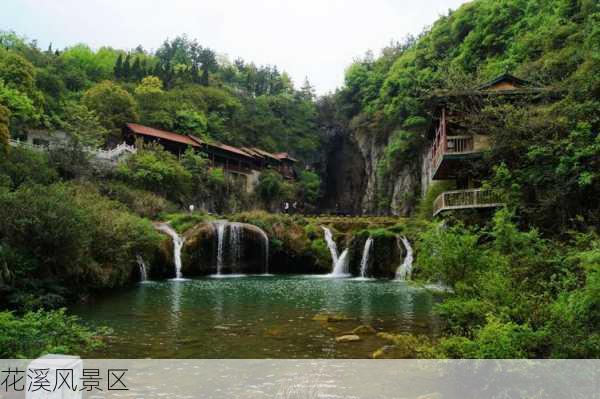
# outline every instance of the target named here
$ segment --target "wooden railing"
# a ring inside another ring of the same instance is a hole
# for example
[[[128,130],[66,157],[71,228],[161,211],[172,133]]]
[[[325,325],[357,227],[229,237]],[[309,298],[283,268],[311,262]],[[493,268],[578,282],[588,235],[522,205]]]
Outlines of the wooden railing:
[[[434,202],[433,207],[433,214],[434,216],[443,211],[455,209],[465,209],[474,208],[495,207],[502,206],[503,204],[500,196],[491,190],[477,189],[468,189],[464,190],[458,190],[445,192],[439,195]]]
[[[446,142],[446,148],[445,153],[456,153],[458,154],[463,153],[469,153],[474,151],[473,142],[473,136],[462,136],[448,136]]]
[[[434,176],[441,163],[445,154],[466,154],[474,152],[474,145],[473,136],[465,135],[461,135],[447,136],[447,123],[444,109],[441,114],[440,123],[436,131],[435,137],[429,157],[431,165],[431,175]]]

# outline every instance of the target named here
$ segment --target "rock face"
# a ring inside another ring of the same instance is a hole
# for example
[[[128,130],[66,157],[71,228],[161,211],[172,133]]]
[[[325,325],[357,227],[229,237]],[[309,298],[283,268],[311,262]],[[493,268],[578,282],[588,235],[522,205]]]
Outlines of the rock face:
[[[326,191],[324,198],[323,210],[353,214],[358,214],[362,212],[362,200],[364,193],[367,180],[365,160],[358,144],[353,137],[346,134],[337,134],[331,140],[330,149],[327,155],[326,178],[325,185]]]
[[[213,274],[217,274],[219,262],[221,266],[221,272],[225,274],[236,273],[266,273],[266,246],[264,234],[258,227],[249,224],[235,223],[237,232],[228,224],[224,227],[222,236],[221,261],[219,261],[218,223],[200,223],[185,233],[185,241],[182,251],[182,272],[184,276],[193,276]]]
[[[401,216],[408,216],[413,210],[418,200],[425,192],[430,183],[429,174],[428,148],[423,149],[422,153],[405,162],[397,162],[393,170],[381,182],[377,172],[377,165],[382,161],[389,138],[380,136],[367,130],[354,130],[349,132],[339,133],[330,140],[326,163],[325,196],[327,200],[323,208],[332,211],[337,203],[339,212],[350,213],[375,214],[387,214]]]

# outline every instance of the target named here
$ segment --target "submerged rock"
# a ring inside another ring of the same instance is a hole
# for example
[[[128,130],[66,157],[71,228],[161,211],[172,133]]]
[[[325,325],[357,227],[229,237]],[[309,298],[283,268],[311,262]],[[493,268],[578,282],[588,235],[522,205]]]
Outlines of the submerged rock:
[[[378,349],[371,354],[371,358],[376,359],[393,358],[389,355],[394,352],[394,346],[390,345],[386,345]]]
[[[375,328],[369,325],[361,325],[352,330],[353,335],[354,334],[359,334],[363,335],[372,334],[376,334],[377,332]]]
[[[331,322],[338,322],[351,320],[352,319],[342,314],[337,314],[317,313],[313,318],[314,321]]]
[[[217,330],[221,330],[226,331],[230,330],[230,327],[222,325],[219,325],[212,327]]]
[[[350,335],[343,335],[335,338],[336,342],[340,343],[353,342],[360,341],[361,339],[358,335],[352,334],[348,334]]]

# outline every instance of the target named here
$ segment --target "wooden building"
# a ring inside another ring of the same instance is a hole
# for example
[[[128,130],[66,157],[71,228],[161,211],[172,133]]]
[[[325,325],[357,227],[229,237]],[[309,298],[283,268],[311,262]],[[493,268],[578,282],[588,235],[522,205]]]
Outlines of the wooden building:
[[[226,173],[245,178],[246,191],[251,192],[256,184],[261,171],[267,168],[277,170],[287,179],[296,179],[294,164],[298,161],[285,153],[273,154],[255,147],[249,148],[244,147],[240,148],[216,142],[209,142],[191,135],[183,135],[133,123],[127,123],[123,131],[126,143],[133,144],[140,139],[146,142],[155,142],[160,144],[168,151],[180,157],[188,148],[192,148],[205,154],[210,162],[211,167],[222,167]]]
[[[434,203],[433,212],[434,216],[448,210],[498,207],[503,204],[493,191],[481,189],[480,176],[473,175],[468,166],[481,157],[484,152],[490,149],[491,143],[486,127],[478,124],[476,116],[487,98],[493,98],[505,101],[543,91],[528,82],[508,74],[504,74],[472,90],[437,93],[432,99],[432,107],[436,126],[428,159],[431,180],[454,180],[457,189],[439,194]]]

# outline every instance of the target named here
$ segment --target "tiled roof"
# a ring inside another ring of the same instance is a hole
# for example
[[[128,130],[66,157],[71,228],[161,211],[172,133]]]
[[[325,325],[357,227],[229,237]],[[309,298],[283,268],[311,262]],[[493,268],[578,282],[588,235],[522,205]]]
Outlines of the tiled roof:
[[[171,132],[169,132],[149,127],[133,123],[127,123],[126,126],[132,131],[137,134],[159,138],[180,143],[196,147],[200,145],[197,141],[187,136]]]
[[[255,147],[252,147],[251,149],[256,152],[257,152],[261,155],[272,159],[278,161],[279,161],[279,158],[278,158],[273,154]]]
[[[254,157],[262,159],[264,156],[257,152],[247,147],[241,147],[242,150],[247,153]]]
[[[133,132],[140,135],[149,136],[180,143],[196,147],[203,145],[220,149],[220,150],[242,156],[259,159],[269,158],[276,161],[280,161],[285,158],[295,162],[297,160],[293,158],[286,152],[274,154],[255,147],[250,148],[246,147],[240,148],[216,142],[212,144],[192,135],[182,135],[177,133],[165,131],[133,123],[127,123],[126,126]]]
[[[218,143],[213,145],[225,151],[231,152],[248,157],[252,157],[254,156],[242,150],[242,149],[224,144],[220,143]]]
[[[278,153],[275,153],[274,156],[279,159],[288,159],[292,161],[293,162],[297,162],[297,159],[296,159],[292,157],[286,152],[282,152]]]

